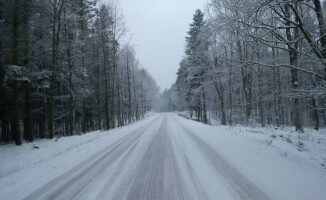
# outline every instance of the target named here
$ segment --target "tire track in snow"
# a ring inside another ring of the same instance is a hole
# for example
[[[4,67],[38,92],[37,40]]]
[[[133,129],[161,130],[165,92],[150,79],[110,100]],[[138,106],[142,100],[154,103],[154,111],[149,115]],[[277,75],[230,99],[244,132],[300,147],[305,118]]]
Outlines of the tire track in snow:
[[[134,165],[135,163],[135,156],[137,159],[137,155],[142,155],[143,151],[142,152],[143,147],[144,143],[149,145],[149,141],[148,143],[146,143],[148,140],[151,141],[151,137],[154,135],[158,128],[160,128],[160,123],[155,123],[155,125],[151,126],[151,132],[148,130],[146,134],[142,136],[142,139],[127,153],[128,155],[123,157],[119,162],[116,167],[112,174],[108,176],[108,177],[100,191],[96,196],[96,200],[108,199],[112,198],[109,196],[112,195],[112,190],[114,190],[114,184],[120,184],[119,180],[123,179],[124,175],[124,174],[129,175],[128,179],[131,180],[133,175],[131,170],[131,174],[129,169],[125,169],[129,167],[127,166]],[[122,192],[123,194],[127,191],[123,190]],[[139,143],[143,143],[143,144],[139,144]],[[133,156],[133,158],[129,157]],[[125,182],[128,180],[124,180]],[[159,120],[162,121],[162,119]]]
[[[108,160],[106,161],[107,165],[107,167],[103,170],[99,171],[98,170],[96,175],[91,177],[91,181],[88,181],[86,185],[84,182],[81,184],[85,185],[82,187],[78,187],[77,192],[76,194],[70,197],[68,196],[64,196],[65,199],[77,199],[75,200],[83,199],[87,194],[92,192],[91,190],[93,189],[94,185],[97,185],[97,183],[101,176],[105,175],[104,171],[108,170],[111,166],[111,165],[115,163],[117,159],[121,158],[121,160],[116,162],[118,162],[118,166],[115,172],[110,176],[109,176],[112,181],[106,183],[113,183],[113,182],[116,178],[118,174],[116,171],[118,171],[126,162],[129,158],[131,154],[142,139],[142,136],[136,139],[138,140],[134,142],[131,146],[126,148],[125,151],[124,155],[120,156],[120,155],[115,156],[114,155],[110,161]],[[102,189],[102,193],[99,193],[100,195],[110,190],[110,186],[106,186],[106,187]],[[85,187],[90,185],[92,183],[92,187]],[[107,199],[103,197],[101,197],[98,199]],[[125,145],[120,148],[126,147]]]
[[[129,133],[114,143],[87,159],[83,162],[56,178],[46,184],[26,197],[25,200],[46,199],[72,199],[80,193],[82,189],[83,189],[92,182],[95,178],[99,176],[114,163],[115,160],[119,159],[128,148],[134,144],[138,143],[141,137],[147,129],[153,126],[153,122],[157,120],[157,117],[145,126],[137,129]]]
[[[117,190],[113,199],[128,199],[132,200],[137,199],[147,200],[166,199],[182,199],[191,200],[192,198],[189,194],[182,176],[179,170],[178,164],[174,155],[172,144],[167,131],[167,121],[165,115],[161,126],[148,147],[141,161],[135,169],[135,175],[128,184],[123,185]]]
[[[223,179],[230,189],[239,199],[244,200],[270,200],[270,198],[262,191],[249,180],[245,177],[224,158],[219,154],[209,145],[190,130],[179,122],[178,119],[173,120],[183,129],[185,134],[188,134],[195,144],[197,144],[198,149],[201,150],[203,156],[205,156],[212,166],[216,169],[217,173],[223,177]]]
[[[187,200],[196,199],[208,199],[207,195],[201,181],[206,181],[197,176],[200,169],[191,162],[192,154],[188,153],[193,152],[203,157],[206,165],[206,159],[208,165],[212,166],[208,171],[215,177],[220,177],[222,181],[232,193],[235,198],[247,200],[252,199],[266,200],[271,199],[246,178],[210,146],[184,125],[176,118],[170,115],[161,115],[142,127],[132,131],[119,139],[93,156],[54,179],[29,195],[24,199],[96,199],[110,199],[109,197],[113,196],[111,199],[139,199],[145,200],[168,199],[183,199]],[[183,142],[189,140],[193,151],[187,152],[185,148],[189,145]],[[174,124],[176,124],[177,130],[170,129]]]
[[[186,163],[185,167],[186,165],[187,172],[188,172],[191,179],[193,185],[194,185],[196,192],[196,194],[200,197],[197,199],[206,200],[208,199],[207,195],[200,182],[197,176],[188,159],[185,155],[184,158]]]
[[[206,192],[197,175],[193,167],[189,161],[189,152],[187,152],[187,148],[185,143],[181,136],[184,133],[181,133],[177,130],[173,129],[171,125],[174,122],[170,122],[169,127],[170,128],[169,135],[171,139],[172,143],[172,148],[173,146],[175,156],[179,162],[179,168],[182,168],[182,171],[188,185],[187,186],[189,191],[191,191],[192,197],[194,199],[202,200],[206,200],[209,199]],[[170,117],[168,121],[172,121]]]

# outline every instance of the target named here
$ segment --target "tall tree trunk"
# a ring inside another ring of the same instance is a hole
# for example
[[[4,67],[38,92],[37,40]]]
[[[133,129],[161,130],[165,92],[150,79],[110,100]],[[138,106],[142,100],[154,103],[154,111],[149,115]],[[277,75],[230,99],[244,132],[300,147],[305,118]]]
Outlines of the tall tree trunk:
[[[49,134],[50,139],[53,138],[54,130],[54,116],[53,118],[54,112],[54,97],[55,81],[56,71],[55,71],[57,67],[56,64],[57,60],[56,43],[56,35],[57,29],[56,31],[57,15],[57,1],[58,0],[54,1],[53,10],[53,14],[52,21],[53,19],[52,30],[52,70],[51,68],[52,73],[51,77],[50,96],[48,101],[49,105],[49,127],[48,125],[50,136]]]
[[[313,96],[312,101],[313,113],[314,125],[314,129],[318,131],[319,129],[319,115],[318,110],[316,97],[315,99]]]
[[[206,124],[208,123],[207,115],[206,106],[206,101],[205,90],[203,86],[202,96],[203,100],[203,123]]]
[[[252,99],[252,79],[252,74],[251,72],[247,72],[248,69],[244,69],[248,67],[246,67],[241,69],[242,74],[242,78],[243,88],[242,88],[244,92],[245,98],[245,107],[246,121],[248,122],[249,119],[251,115]]]
[[[80,28],[81,32],[80,36],[81,46],[81,60],[82,65],[81,67],[83,71],[82,76],[82,85],[83,91],[85,91],[84,89],[85,85],[84,80],[85,82],[86,65],[85,67],[85,33],[86,25],[85,18],[84,14],[85,10],[84,0],[80,0],[79,17],[80,17],[79,22],[80,20]],[[82,133],[86,133],[87,129],[86,125],[87,121],[85,99],[84,94],[82,94]]]
[[[229,65],[229,94],[228,99],[229,97],[229,108],[228,106],[229,112],[229,125],[232,126],[233,121],[232,117],[233,119],[232,113],[233,115],[233,87],[232,80],[233,76],[232,71],[232,64],[234,63],[230,63],[227,65]],[[231,61],[234,57],[234,54],[232,50],[231,51],[231,59],[230,59]],[[233,48],[233,44],[231,44],[231,49]],[[226,62],[228,63],[228,61]],[[226,52],[227,54],[227,51]]]
[[[221,114],[221,125],[226,125],[226,119],[225,106],[224,99],[224,95],[221,95],[220,98]]]
[[[112,73],[114,74],[111,78],[111,82],[110,97],[110,125],[112,129],[115,128],[115,119],[116,121],[115,114],[115,93],[116,95],[115,89],[115,71],[114,68]]]
[[[278,105],[279,117],[278,117],[280,121],[280,122],[283,126],[285,123],[284,115],[284,111],[282,103],[282,98],[281,81],[280,68],[277,68],[277,81],[278,93],[277,97],[278,95],[277,102],[278,102],[277,105]]]
[[[215,79],[217,79],[214,75],[213,80],[214,78],[214,85],[217,95],[219,98],[220,103],[221,119],[221,125],[226,125],[226,115],[225,110],[224,95],[223,86],[221,82]]]
[[[25,116],[26,114],[24,121],[24,130],[25,140],[29,142],[33,142],[34,141],[33,126],[32,117],[30,95],[30,84],[29,82],[25,82]]]
[[[265,127],[265,110],[263,100],[263,82],[262,77],[263,79],[263,73],[261,67],[262,66],[258,66],[258,75],[257,73],[258,79],[258,103],[259,111],[261,126],[264,127]],[[256,51],[256,55],[258,60],[261,60],[261,55],[258,41],[255,46],[256,46],[257,49],[254,51]],[[254,55],[252,55],[252,60],[254,60]]]
[[[114,107],[115,101],[115,95],[117,95],[117,100],[119,103],[120,99],[119,94],[116,94],[116,90],[115,92],[116,86],[116,79],[120,78],[118,77],[117,76],[117,65],[116,60],[117,48],[115,38],[116,40],[115,33],[114,31],[113,35],[112,56],[112,71],[113,75],[111,79],[112,79],[112,83],[111,98],[111,106],[110,104],[111,112],[111,127],[114,128],[115,128],[116,119],[115,106]],[[118,85],[117,86],[118,88]]]
[[[248,123],[251,114],[252,100],[251,102],[252,96],[252,75],[252,71],[250,67],[248,66],[243,66],[241,67],[242,83],[242,88],[244,93],[245,99],[245,108],[246,120]],[[243,65],[244,63],[244,56],[242,51],[243,51],[247,54],[248,54],[247,48],[246,44],[243,44],[244,48],[242,47],[240,39],[238,38],[237,44],[237,48],[240,64]],[[248,57],[246,54],[246,58],[248,58]]]
[[[319,129],[319,114],[318,110],[317,97],[313,96],[312,97],[312,103],[313,115],[314,125],[314,129],[318,131]],[[316,88],[317,86],[315,76],[313,76],[312,81],[312,85]]]
[[[263,96],[262,91],[263,85],[262,81],[262,77],[263,75],[260,67],[259,66],[258,72],[259,76],[258,74],[258,79],[259,95],[259,100],[258,105],[259,103],[259,109],[261,125],[263,127],[265,127],[264,111],[264,107],[262,99]]]
[[[57,6],[58,0],[55,0],[53,3],[53,14],[52,21],[53,19],[52,30],[52,67],[51,71],[52,73],[51,78],[50,95],[48,103],[49,103],[49,134],[50,132],[49,138],[52,139],[54,134],[54,94],[56,79],[57,59],[57,45],[56,47],[57,41],[56,43],[57,36],[56,38],[57,30],[57,9],[58,11]]]
[[[94,63],[96,67],[96,101],[97,117],[97,129],[100,130],[102,129],[101,122],[101,118],[100,101],[101,103],[100,96],[100,88],[99,84],[100,80],[99,79],[100,73],[100,69],[98,61],[99,61],[98,50],[95,46],[95,44],[93,44],[93,50],[94,54],[93,57],[94,59]]]
[[[22,144],[20,132],[19,114],[18,95],[18,84],[17,77],[14,77],[12,88],[13,99],[12,102],[13,120],[13,124],[12,129],[14,138],[16,145],[20,145]],[[18,0],[15,0],[14,5],[13,20],[12,39],[13,37],[12,56],[12,61],[13,65],[18,65],[18,43],[19,37],[18,33],[19,23],[19,12],[18,14],[19,7],[18,3],[19,4]]]
[[[54,96],[56,85],[56,79],[58,64],[59,43],[60,35],[61,21],[61,16],[62,10],[65,0],[56,0],[53,2],[52,31],[52,61],[51,78],[50,93],[49,102],[48,100],[49,106],[49,133],[50,131],[49,139],[53,138],[54,134],[54,126],[55,128],[54,119],[54,109],[55,105],[54,100]]]
[[[67,36],[67,58],[69,70],[69,92],[70,96],[69,101],[69,133],[70,135],[74,135],[75,133],[75,116],[74,101],[74,97],[73,78],[73,62],[71,54],[71,45],[69,36],[70,32],[68,29],[68,28],[65,24],[65,29]]]
[[[130,73],[129,58],[129,53],[127,56],[127,84],[128,90],[127,88],[128,96],[128,123],[131,123],[132,121],[131,117],[132,115],[132,110],[131,95],[131,77]]]
[[[110,123],[109,110],[109,83],[110,85],[109,80],[108,69],[105,69],[105,106],[104,104],[105,108],[105,114],[106,124],[106,128],[108,131],[111,127]],[[104,59],[108,59],[106,58],[104,57]],[[107,68],[107,66],[104,67]]]
[[[280,91],[279,89],[280,85],[280,76],[279,67],[273,69],[273,87],[274,91],[273,94],[274,106],[274,110],[275,114],[276,122],[277,127],[279,127],[281,123],[281,113]],[[277,58],[278,50],[275,48],[279,44],[275,42],[274,44],[275,47],[273,47],[272,48],[272,53],[273,65],[276,65],[276,62],[275,62]],[[272,33],[272,41],[275,38],[274,33]],[[275,20],[273,20],[273,24],[275,27]],[[272,16],[273,15],[273,11],[271,11]]]
[[[280,97],[279,84],[281,84],[277,81],[279,81],[279,67],[273,69],[273,86],[274,92],[273,92],[274,110],[275,114],[276,122],[277,127],[279,127],[281,123],[281,111],[280,109],[281,105],[279,105],[280,101]],[[275,52],[275,48],[272,48],[273,58],[274,61],[276,58]]]
[[[133,90],[135,97],[134,96],[135,102],[134,100],[135,115],[136,120],[139,120],[139,109],[138,102],[137,87],[136,89],[137,85],[137,81],[135,76],[135,72],[133,73],[133,77],[134,85]]]
[[[19,115],[18,97],[18,82],[17,80],[13,80],[13,125],[12,127],[14,138],[16,145],[20,145],[22,144],[20,132]]]
[[[44,96],[43,103],[44,118],[44,122],[43,126],[44,124],[43,130],[44,130],[42,135],[40,135],[41,139],[43,139],[43,138],[48,136],[48,131],[49,131],[48,127],[49,121],[48,123],[49,118],[48,107],[49,106],[48,99],[46,96],[46,93],[44,87],[43,89],[43,98]]]
[[[287,22],[287,23],[288,28],[286,28],[286,32],[287,40],[291,43],[288,45],[290,65],[295,66],[291,68],[291,80],[293,92],[294,112],[293,110],[294,118],[294,122],[295,130],[298,132],[303,132],[303,128],[301,119],[301,115],[300,100],[298,96],[299,82],[298,70],[295,68],[298,64],[298,47],[299,43],[298,42],[299,36],[299,32],[298,28],[294,28],[293,33],[292,35],[292,31],[289,22]],[[290,18],[290,11],[289,6],[287,3],[285,6],[285,11],[288,18]]]
[[[25,108],[24,129],[24,133],[25,139],[29,142],[33,142],[34,138],[33,129],[32,114],[32,110],[30,96],[30,90],[31,90],[29,81],[25,81]],[[29,11],[31,4],[30,0],[25,0],[24,3],[24,54],[24,65],[25,67],[29,67],[29,16]]]
[[[279,68],[274,68],[273,71],[273,85],[274,89],[273,96],[274,106],[274,110],[275,114],[276,122],[277,127],[279,127],[281,123],[281,112],[279,102],[280,104],[280,99],[278,87],[278,72]]]
[[[324,77],[326,81],[326,23],[324,17],[325,17],[324,14],[323,9],[321,5],[320,0],[313,0],[315,6],[315,10],[319,25],[320,36],[321,50],[325,73]]]
[[[121,97],[120,99],[121,94],[119,93],[121,93],[120,89],[120,85],[121,84],[117,83],[117,98],[118,96],[117,100],[118,106],[117,106],[118,108],[118,112],[117,110],[118,114],[118,117],[117,115],[118,119],[118,127],[122,126],[122,121],[121,119],[122,115],[121,100],[120,102]],[[119,79],[119,77],[116,78]]]
[[[86,133],[87,127],[87,116],[85,102],[84,98],[82,98],[82,133]]]

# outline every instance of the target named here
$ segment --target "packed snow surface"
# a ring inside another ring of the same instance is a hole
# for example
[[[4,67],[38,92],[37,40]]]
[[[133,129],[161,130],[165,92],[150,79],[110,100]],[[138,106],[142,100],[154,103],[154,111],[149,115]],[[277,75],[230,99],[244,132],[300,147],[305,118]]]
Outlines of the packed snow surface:
[[[322,132],[308,131],[300,136],[288,129],[237,127],[210,126],[192,121],[171,113],[154,115],[134,124],[108,131],[98,131],[76,136],[66,137],[50,140],[42,140],[17,147],[13,145],[0,145],[0,199],[10,200],[21,199],[138,199],[183,199],[187,200],[196,199],[231,199],[255,199],[259,200],[272,199],[298,200],[303,199],[326,200],[326,171],[325,167],[326,151],[326,134]]]

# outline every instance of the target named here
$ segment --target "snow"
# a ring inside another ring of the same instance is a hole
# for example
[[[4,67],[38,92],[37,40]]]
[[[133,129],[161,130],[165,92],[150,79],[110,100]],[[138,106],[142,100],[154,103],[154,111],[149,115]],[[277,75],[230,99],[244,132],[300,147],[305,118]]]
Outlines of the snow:
[[[133,124],[128,125],[124,127],[108,131],[99,131],[91,132],[86,134],[60,138],[51,140],[38,140],[32,143],[25,143],[21,146],[15,146],[14,144],[6,145],[0,145],[0,188],[2,188],[0,192],[0,199],[22,199],[25,195],[41,186],[50,180],[54,178],[83,161],[87,158],[92,156],[103,149],[107,146],[114,143],[131,132],[143,126],[153,120],[155,117],[155,113],[148,113],[145,119]],[[34,145],[39,147],[39,149],[32,148]],[[16,193],[16,188],[19,188],[20,192]]]
[[[326,155],[326,138],[325,129],[319,132],[311,130],[306,130],[306,133],[301,133],[301,140],[304,144],[305,150],[300,152],[298,149],[298,133],[293,132],[290,128],[279,129],[267,128],[214,126],[209,126],[184,119],[180,119],[183,125],[187,126],[190,130],[201,138],[218,152],[244,175],[273,199],[319,199],[321,200],[326,198],[326,189],[325,191],[326,177],[325,161]],[[286,142],[288,137],[293,143]]]
[[[209,126],[181,117],[176,114],[152,114],[148,117],[134,124],[108,131],[97,131],[86,134],[49,140],[40,140],[33,143],[26,143],[21,146],[7,145],[0,145],[0,199],[22,199],[34,192],[28,199],[55,197],[61,199],[151,199],[159,198],[172,199],[245,199],[272,199],[303,200],[307,199],[322,200],[326,199],[326,170],[325,166],[326,152],[326,130],[317,131],[306,129],[304,133],[300,133],[300,140],[303,144],[302,148],[298,149],[298,133],[293,132],[291,128],[281,128],[269,127],[265,128],[237,126],[233,127],[223,126]],[[64,184],[76,183],[67,188]]]

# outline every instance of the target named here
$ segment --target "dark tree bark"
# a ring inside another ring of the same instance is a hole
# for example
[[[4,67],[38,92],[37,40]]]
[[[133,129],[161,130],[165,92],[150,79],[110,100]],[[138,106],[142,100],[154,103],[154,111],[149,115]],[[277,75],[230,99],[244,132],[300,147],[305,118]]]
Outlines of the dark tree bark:
[[[206,107],[206,101],[205,90],[203,86],[202,99],[203,97],[203,122],[204,124],[208,124],[207,114]]]
[[[24,136],[25,140],[29,142],[33,142],[34,138],[33,129],[32,114],[31,99],[30,94],[31,90],[29,81],[25,81],[25,107],[24,128]],[[29,20],[31,4],[30,0],[25,0],[24,3],[24,20],[23,18],[24,24],[24,63],[23,63],[25,67],[29,68]]]
[[[84,0],[80,0],[79,14],[80,20],[79,18],[80,25],[81,35],[80,33],[81,49],[81,61],[82,65],[81,66],[82,70],[85,70],[85,38],[86,28],[85,9]],[[82,101],[82,133],[86,133],[87,129],[86,125],[87,121],[86,105],[84,96],[83,94]],[[83,90],[85,86],[84,84],[85,78],[84,73],[83,71],[82,78],[82,86]]]
[[[313,115],[314,123],[315,121],[314,125],[314,129],[318,131],[319,129],[319,115],[317,106],[317,102],[316,98],[312,98]]]
[[[263,94],[262,92],[263,88],[262,77],[263,75],[260,67],[259,66],[258,73],[259,73],[258,76],[258,81],[259,93],[258,102],[260,117],[261,126],[264,127],[265,127],[265,121],[264,117],[265,117],[263,101],[262,98],[263,98]]]
[[[297,28],[292,29],[289,22],[285,22],[288,27],[286,29],[286,35],[287,39],[289,42],[288,47],[290,64],[294,67],[291,68],[291,80],[293,91],[293,97],[294,107],[293,111],[294,117],[293,116],[295,129],[298,132],[303,132],[303,128],[301,119],[301,115],[300,100],[297,94],[297,90],[299,89],[299,81],[298,70],[295,68],[293,68],[297,66],[298,62],[298,49],[299,41],[298,43],[299,33],[299,29]],[[291,17],[290,11],[289,4],[285,4],[285,11],[288,19]],[[298,19],[296,16],[296,21],[298,21]]]
[[[52,31],[52,60],[51,73],[50,96],[48,101],[49,107],[49,127],[48,125],[49,133],[49,137],[51,140],[54,136],[54,107],[55,109],[54,95],[56,87],[56,79],[58,67],[58,60],[59,48],[60,38],[61,20],[61,16],[63,7],[65,3],[65,0],[56,0],[53,2]]]
[[[71,45],[69,35],[71,34],[66,24],[65,25],[65,30],[67,37],[67,46],[66,44],[67,50],[66,48],[67,54],[67,59],[69,70],[69,96],[70,94],[69,103],[69,135],[74,135],[75,133],[75,117],[74,98],[73,77],[73,68],[74,64],[73,62]],[[67,14],[65,13],[64,13],[65,15]]]
[[[241,70],[242,74],[242,84],[245,97],[245,108],[246,120],[248,121],[251,115],[252,99],[252,72],[247,72],[247,70],[252,71],[249,69],[247,69],[248,65],[247,67],[243,67]]]
[[[312,96],[312,105],[313,115],[314,125],[314,129],[318,131],[319,129],[319,117],[318,106],[317,101],[318,101],[316,97],[314,96]],[[312,84],[315,88],[316,86],[317,88],[316,79],[314,76],[312,79]]]
[[[321,51],[323,59],[323,61],[325,69],[325,81],[326,79],[326,26],[324,16],[325,12],[324,14],[320,1],[321,0],[314,0],[315,10],[319,25],[320,35]]]
[[[225,110],[224,95],[224,89],[222,83],[220,81],[216,80],[218,78],[214,77],[214,86],[217,94],[219,98],[220,103],[221,119],[221,125],[226,125],[226,114]]]
[[[229,66],[229,82],[228,80],[229,88],[229,96],[228,94],[229,100],[229,123],[231,127],[233,123],[233,115],[232,117],[233,111],[233,84],[232,80],[233,78],[232,67],[232,63],[230,63]],[[234,54],[232,50],[231,52],[231,58],[235,57],[234,56]],[[233,48],[233,44],[231,44],[231,49]],[[226,54],[227,56],[227,52],[226,50]],[[228,64],[228,59],[227,62]]]
[[[17,77],[14,77],[12,85],[12,93],[13,97],[12,104],[13,120],[12,129],[14,138],[16,145],[20,145],[22,144],[20,132],[19,112],[18,97],[19,93],[18,92],[18,84]],[[14,4],[13,15],[13,22],[12,37],[13,41],[12,52],[12,61],[13,65],[18,65],[18,43],[19,37],[18,33],[19,23],[19,1],[15,0]]]
[[[32,116],[32,112],[30,96],[30,84],[29,82],[25,82],[25,116],[26,114],[24,121],[24,130],[25,140],[29,142],[33,142],[34,140],[33,127]]]
[[[131,95],[131,77],[130,73],[129,58],[129,53],[127,56],[127,82],[128,86],[127,84],[128,96],[128,122],[131,123],[132,121],[132,110]]]

